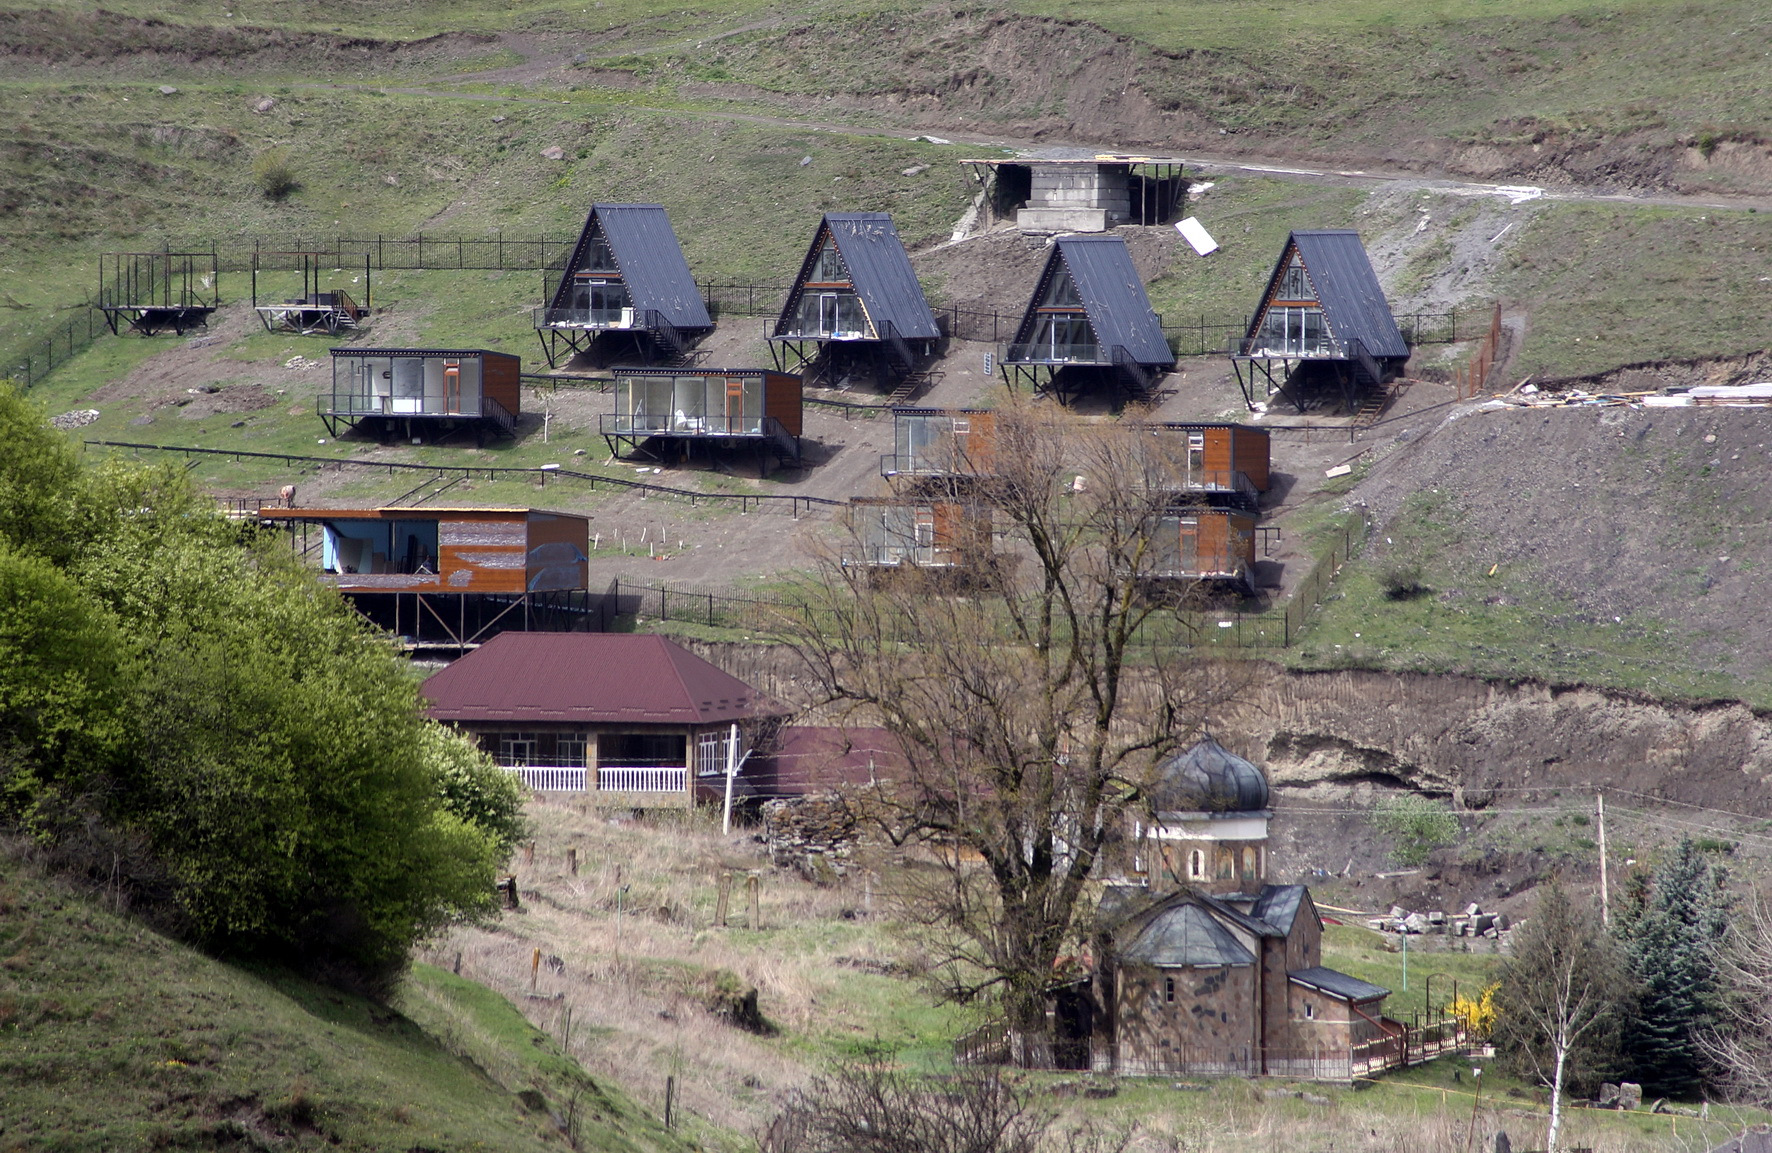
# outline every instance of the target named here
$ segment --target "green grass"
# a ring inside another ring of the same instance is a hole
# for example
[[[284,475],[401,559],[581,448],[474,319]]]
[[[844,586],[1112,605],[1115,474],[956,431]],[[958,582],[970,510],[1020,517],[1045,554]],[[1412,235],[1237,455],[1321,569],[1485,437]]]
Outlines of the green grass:
[[[1599,372],[1625,364],[1736,355],[1772,347],[1772,287],[1762,281],[1772,253],[1772,214],[1619,207],[1606,205],[1553,205],[1533,215],[1510,255],[1500,282],[1506,294],[1530,309],[1530,324],[1514,375],[1562,376]]]
[[[1714,646],[1720,638],[1699,638],[1672,620],[1644,611],[1616,621],[1598,616],[1555,594],[1537,565],[1523,559],[1502,561],[1485,548],[1482,527],[1471,522],[1450,493],[1434,491],[1413,494],[1381,532],[1399,543],[1392,550],[1368,552],[1347,566],[1287,660],[1300,668],[1373,667],[1515,679],[1530,678],[1644,691],[1659,697],[1772,700],[1772,679],[1765,671],[1728,668],[1693,654],[1695,640]],[[1419,566],[1426,594],[1394,600],[1387,593],[1386,569],[1401,560]]]
[[[0,1126],[12,1147],[61,1149],[214,1148],[276,1139],[278,1147],[371,1150],[426,1147],[505,1150],[559,1148],[560,1136],[545,1110],[565,1111],[575,1099],[587,1147],[621,1151],[680,1150],[683,1146],[612,1087],[587,1077],[497,994],[435,970],[418,967],[404,986],[397,1011],[285,974],[241,969],[213,961],[34,874],[8,855],[0,858],[0,1082]],[[516,1096],[526,1090],[539,1094],[540,1112]]]

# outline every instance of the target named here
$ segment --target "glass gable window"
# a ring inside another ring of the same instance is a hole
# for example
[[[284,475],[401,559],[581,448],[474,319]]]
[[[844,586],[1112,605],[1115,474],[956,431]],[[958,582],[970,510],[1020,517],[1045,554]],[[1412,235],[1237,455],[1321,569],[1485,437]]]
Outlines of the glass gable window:
[[[631,296],[625,284],[618,280],[604,279],[601,275],[581,272],[575,278],[570,307],[576,315],[572,318],[597,326],[617,327],[631,322]]]
[[[1073,280],[1067,270],[1061,267],[1048,289],[1040,307],[1049,308],[1072,308],[1082,310],[1083,303]]]
[[[591,271],[619,275],[620,270],[610,246],[599,229],[592,236],[588,242],[584,258],[578,267],[579,272]]]
[[[1292,260],[1281,273],[1274,297],[1275,301],[1296,302],[1315,302],[1318,298],[1311,286],[1302,262],[1295,255]]]
[[[823,285],[850,285],[852,281],[837,246],[827,239],[815,261],[808,283]]]

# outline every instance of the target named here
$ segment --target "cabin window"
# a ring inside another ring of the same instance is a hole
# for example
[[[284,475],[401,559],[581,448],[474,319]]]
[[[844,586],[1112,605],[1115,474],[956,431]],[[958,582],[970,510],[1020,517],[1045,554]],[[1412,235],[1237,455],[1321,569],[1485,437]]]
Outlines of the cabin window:
[[[1186,466],[1190,478],[1198,476],[1204,470],[1204,462],[1205,434],[1201,432],[1188,432]]]
[[[852,292],[813,291],[809,290],[802,294],[796,309],[791,332],[785,335],[848,338],[865,338],[870,331],[864,310],[858,296]]]
[[[574,318],[593,325],[615,327],[631,322],[631,296],[626,285],[619,280],[593,279],[582,276],[575,281],[572,308],[584,316]]]
[[[1057,313],[1040,316],[1035,326],[1034,339],[1023,355],[1025,359],[1040,361],[1095,361],[1099,359],[1093,329],[1085,315]]]
[[[1274,305],[1266,310],[1257,338],[1258,347],[1273,353],[1298,356],[1314,355],[1332,351],[1321,309],[1316,307],[1297,307]]]
[[[1243,868],[1244,879],[1252,879],[1257,876],[1256,863],[1256,852],[1254,848],[1247,847],[1242,850]]]
[[[505,766],[525,766],[533,764],[537,757],[539,742],[538,734],[531,732],[505,732],[499,734],[498,745],[498,763]]]
[[[1317,298],[1310,286],[1304,267],[1295,257],[1291,264],[1282,272],[1274,299],[1281,301],[1315,301]]]
[[[1304,1016],[1308,1019],[1314,1019],[1314,1003],[1308,1000],[1304,1001]]]
[[[1205,880],[1208,876],[1207,872],[1206,855],[1203,850],[1195,849],[1189,852],[1188,876],[1190,880]]]
[[[555,739],[554,764],[565,767],[585,767],[588,742],[586,733],[580,732],[559,733]]]
[[[1173,977],[1166,977],[1164,981],[1164,1000],[1169,1003],[1173,1003],[1175,999],[1175,981]]]
[[[599,736],[599,766],[644,767],[684,767],[687,751],[687,737],[682,734],[648,733],[615,733]]]
[[[730,730],[712,730],[697,735],[696,768],[701,775],[724,775],[728,766],[731,743]]]
[[[591,271],[609,273],[619,273],[619,267],[614,257],[612,249],[607,240],[600,232],[595,232],[589,241],[583,262],[579,265],[579,271]]]
[[[1079,309],[1083,308],[1083,302],[1067,269],[1061,267],[1049,287],[1041,304],[1042,308],[1066,308]]]
[[[840,252],[835,244],[827,241],[815,261],[813,270],[809,278],[809,283],[822,284],[848,284],[852,282],[841,256]]]

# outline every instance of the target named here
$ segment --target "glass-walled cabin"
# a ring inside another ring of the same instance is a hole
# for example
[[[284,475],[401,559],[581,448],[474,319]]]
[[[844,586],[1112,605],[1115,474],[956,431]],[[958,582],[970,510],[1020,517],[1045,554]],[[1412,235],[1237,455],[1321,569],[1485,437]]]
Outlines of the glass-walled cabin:
[[[835,243],[827,232],[812,271],[803,285],[800,297],[780,336],[805,339],[842,340],[873,340],[878,338],[855,290],[852,278]]]
[[[1298,254],[1294,252],[1285,268],[1281,272],[1252,344],[1259,354],[1303,357],[1340,355],[1325,322],[1320,302]]]
[[[994,418],[991,413],[980,411],[923,411],[899,410],[895,413],[894,453],[882,459],[882,475],[939,476],[982,476],[991,474],[991,436]]]
[[[1102,363],[1101,352],[1084,304],[1069,271],[1061,264],[1034,312],[1026,339],[1011,346],[1008,359],[1014,362],[1047,363]]]
[[[333,411],[375,415],[450,415],[479,416],[482,410],[482,360],[478,355],[411,352],[383,352],[333,356],[334,389]]]
[[[615,384],[616,418],[610,432],[721,436],[762,436],[767,404],[768,376],[784,376],[759,372],[745,375],[624,375],[617,369]]]
[[[1250,583],[1255,562],[1255,517],[1231,511],[1201,509],[1197,513],[1165,516],[1158,519],[1151,541],[1151,565],[1147,575],[1159,579],[1231,579]]]
[[[869,567],[963,567],[982,561],[990,543],[991,523],[989,508],[948,502],[926,504],[902,503],[857,499],[850,506],[850,523],[856,544],[845,561]]]

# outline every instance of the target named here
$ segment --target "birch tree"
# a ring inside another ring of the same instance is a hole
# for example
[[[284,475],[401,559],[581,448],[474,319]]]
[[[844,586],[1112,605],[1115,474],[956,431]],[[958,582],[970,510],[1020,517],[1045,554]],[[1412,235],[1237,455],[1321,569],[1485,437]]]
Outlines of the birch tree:
[[[1563,1093],[1568,1085],[1592,1083],[1614,1056],[1619,1030],[1633,993],[1628,967],[1619,945],[1601,927],[1592,909],[1576,901],[1556,882],[1546,885],[1529,920],[1518,931],[1513,955],[1503,968],[1496,998],[1498,1017],[1495,1038],[1498,1050],[1514,1068],[1550,1087],[1551,1103],[1546,1153],[1557,1153],[1561,1134]]]

